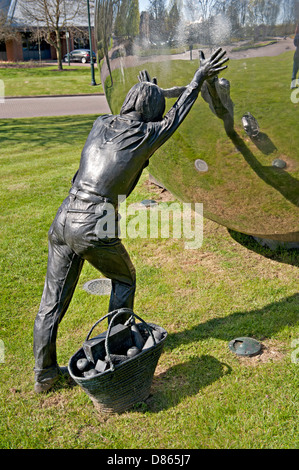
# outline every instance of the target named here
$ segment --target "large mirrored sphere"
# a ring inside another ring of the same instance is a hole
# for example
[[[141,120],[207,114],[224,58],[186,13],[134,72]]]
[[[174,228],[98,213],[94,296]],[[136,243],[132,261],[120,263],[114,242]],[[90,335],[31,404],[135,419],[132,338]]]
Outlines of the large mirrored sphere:
[[[299,21],[299,0],[184,0],[98,0],[96,4],[96,20],[95,27],[101,79],[111,112],[117,115],[130,88],[138,82],[138,75],[141,70],[147,70],[151,78],[156,77],[159,87],[166,89],[188,85],[200,63],[200,50],[207,57],[218,47],[225,49],[229,58],[228,68],[219,75],[215,86],[221,104],[217,107],[207,87],[199,96],[191,111],[177,131],[150,159],[149,173],[179,199],[189,203],[203,203],[204,216],[235,231],[261,238],[286,242],[299,242],[299,87],[299,51],[296,59],[296,28]],[[176,98],[167,98],[166,111],[174,104]]]

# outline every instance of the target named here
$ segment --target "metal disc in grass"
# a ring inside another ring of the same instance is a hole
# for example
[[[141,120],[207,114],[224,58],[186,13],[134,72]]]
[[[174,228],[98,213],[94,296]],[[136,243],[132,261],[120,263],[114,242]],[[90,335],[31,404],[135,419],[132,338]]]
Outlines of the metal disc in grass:
[[[87,292],[93,295],[110,295],[111,291],[111,280],[109,279],[104,278],[100,279],[97,279],[86,282],[83,287]]]
[[[272,166],[276,168],[283,169],[287,166],[286,162],[284,160],[277,158],[278,159],[274,159],[272,163]]]
[[[262,347],[261,343],[256,340],[252,338],[246,337],[239,337],[229,342],[229,349],[233,352],[239,356],[244,356],[249,357],[254,356],[260,353]]]
[[[146,200],[142,200],[141,203],[142,205],[146,207],[150,207],[157,206],[157,202],[154,200],[148,199],[144,199]]]
[[[197,171],[200,172],[207,172],[209,168],[207,163],[203,160],[201,159],[197,159],[194,164]]]

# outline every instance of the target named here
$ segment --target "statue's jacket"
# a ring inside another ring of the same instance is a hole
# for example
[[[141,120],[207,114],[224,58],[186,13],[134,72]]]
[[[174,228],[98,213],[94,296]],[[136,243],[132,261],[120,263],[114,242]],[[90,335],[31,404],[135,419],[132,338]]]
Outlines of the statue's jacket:
[[[173,106],[159,122],[144,122],[140,114],[135,112],[119,115],[103,115],[96,120],[84,146],[81,157],[79,169],[73,180],[73,184],[78,190],[106,198],[117,206],[120,197],[126,198],[132,191],[136,185],[144,168],[148,165],[149,159],[159,147],[169,139],[187,115],[199,94],[200,84],[194,79],[186,88]]]

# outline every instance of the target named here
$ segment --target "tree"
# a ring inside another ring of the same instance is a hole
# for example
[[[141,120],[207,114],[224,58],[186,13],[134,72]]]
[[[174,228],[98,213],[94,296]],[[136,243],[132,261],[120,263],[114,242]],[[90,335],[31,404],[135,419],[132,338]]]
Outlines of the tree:
[[[23,17],[30,27],[34,26],[38,29],[39,33],[47,43],[55,48],[57,56],[58,69],[62,71],[62,57],[61,36],[61,32],[66,30],[67,26],[74,26],[77,21],[83,16],[87,18],[86,2],[79,0],[22,0],[20,6]]]
[[[227,0],[223,6],[225,15],[228,17],[231,25],[231,34],[236,37],[243,35],[242,29],[246,24],[248,8],[248,4],[249,0]]]
[[[117,6],[117,12],[115,22],[114,31],[116,36],[119,37],[124,37],[126,36],[127,28],[127,20],[129,5],[129,0],[121,0]]]
[[[99,56],[99,61],[105,57],[111,80],[111,85],[113,84],[113,80],[109,57],[109,50],[112,36],[113,28],[113,22],[119,7],[119,0],[98,0],[95,18],[96,18],[96,32],[98,52]]]
[[[0,42],[10,40],[16,38],[16,37],[18,33],[15,27],[13,27],[10,20],[7,20],[7,16],[1,10],[0,15]]]
[[[203,20],[204,21],[208,20],[209,17],[211,17],[217,4],[218,0],[198,0],[199,6],[199,10]]]
[[[139,0],[123,0],[119,3],[118,7],[115,22],[114,31],[116,36],[119,37],[133,38],[139,35],[139,30],[140,19],[139,8]]]
[[[167,26],[168,14],[166,6],[166,0],[149,0],[149,6],[148,10],[150,15],[150,31],[151,41],[156,44],[167,40]]]
[[[265,35],[267,31],[267,27],[275,25],[277,20],[278,15],[280,11],[280,6],[281,0],[249,0],[248,11],[248,15],[249,21],[253,29],[254,35],[256,38],[258,30],[262,28]]]
[[[176,36],[178,27],[180,23],[181,17],[177,0],[173,0],[170,4],[170,8],[169,10],[167,22],[168,38],[169,41],[172,42]]]
[[[132,38],[138,36],[139,34],[140,17],[139,8],[139,0],[130,0],[128,13],[127,30],[128,36]]]
[[[295,29],[295,25],[299,23],[299,0],[282,0],[281,3],[281,15],[283,26],[283,30],[282,30],[284,35],[293,34]]]

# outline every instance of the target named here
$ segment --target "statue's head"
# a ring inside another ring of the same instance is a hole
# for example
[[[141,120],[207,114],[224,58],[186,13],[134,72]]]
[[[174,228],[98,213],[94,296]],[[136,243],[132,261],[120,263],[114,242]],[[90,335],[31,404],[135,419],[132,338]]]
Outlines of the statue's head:
[[[126,114],[135,111],[139,113],[142,117],[145,122],[158,121],[162,119],[165,108],[165,98],[163,94],[161,89],[155,84],[148,82],[140,82],[132,87],[128,93],[121,109],[120,114]]]

